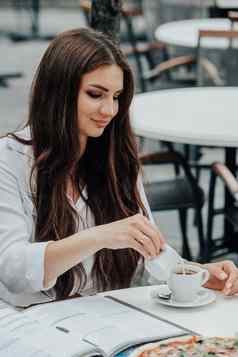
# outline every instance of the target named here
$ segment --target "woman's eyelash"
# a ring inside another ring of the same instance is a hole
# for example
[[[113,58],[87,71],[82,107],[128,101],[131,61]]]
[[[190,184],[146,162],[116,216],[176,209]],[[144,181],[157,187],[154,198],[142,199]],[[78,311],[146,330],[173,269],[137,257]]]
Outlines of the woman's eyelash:
[[[91,92],[88,91],[87,93],[91,98],[95,98],[96,99],[101,97],[103,95],[101,93]],[[121,95],[116,95],[115,97],[114,95],[114,100],[118,100],[120,96]]]
[[[99,93],[93,92],[89,92],[88,90],[87,94],[91,97],[93,98],[97,98],[101,97],[101,94]]]

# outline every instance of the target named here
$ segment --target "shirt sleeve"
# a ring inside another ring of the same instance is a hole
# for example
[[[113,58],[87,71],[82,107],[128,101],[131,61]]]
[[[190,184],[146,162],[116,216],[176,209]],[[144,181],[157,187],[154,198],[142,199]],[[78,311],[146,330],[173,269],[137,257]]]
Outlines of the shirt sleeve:
[[[32,233],[29,229],[29,218],[24,210],[22,197],[20,193],[21,181],[21,174],[16,171],[19,166],[19,161],[23,155],[18,154],[16,158],[11,157],[8,161],[8,156],[0,159],[0,282],[12,293],[18,294],[22,293],[37,292],[42,290],[46,290],[53,286],[56,282],[52,282],[51,286],[44,289],[43,285],[44,277],[44,260],[46,248],[49,242],[31,243]]]
[[[140,197],[148,215],[148,217],[151,223],[155,225],[156,225],[153,217],[152,214],[147,198],[145,192],[142,180],[142,177],[141,172],[138,177],[137,183],[138,191],[139,191]]]
[[[152,285],[157,284],[163,282],[164,284],[164,279],[159,280],[153,277],[148,271],[144,269],[144,264],[142,264],[142,260],[141,262],[140,260],[132,283],[132,286],[145,285]],[[148,215],[150,222],[156,226],[156,224],[151,211],[145,192],[142,180],[142,176],[140,172],[137,183],[140,196]],[[175,252],[173,248],[168,245],[169,249],[169,251],[173,251],[175,256],[179,257],[179,255]]]

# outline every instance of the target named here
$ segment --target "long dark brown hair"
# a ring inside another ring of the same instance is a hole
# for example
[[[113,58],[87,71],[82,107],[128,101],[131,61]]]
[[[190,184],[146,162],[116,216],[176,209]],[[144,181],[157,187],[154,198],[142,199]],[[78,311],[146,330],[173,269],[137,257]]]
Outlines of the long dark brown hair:
[[[31,133],[31,140],[23,143],[32,145],[34,157],[31,179],[31,187],[37,214],[36,222],[35,241],[59,240],[77,232],[79,220],[78,214],[72,206],[67,196],[67,183],[69,179],[69,173],[73,173],[73,183],[92,212],[96,225],[104,224],[128,217],[141,211],[146,214],[137,186],[139,167],[136,145],[129,121],[129,108],[134,92],[133,76],[124,56],[116,44],[110,39],[101,33],[88,29],[75,29],[60,34],[51,42],[42,59],[35,76],[32,87],[28,125]],[[84,155],[80,158],[80,148],[77,112],[77,102],[82,76],[87,73],[96,69],[100,66],[116,64],[123,70],[124,78],[124,89],[119,98],[119,111],[100,137],[96,138],[89,138]],[[92,277],[95,288],[99,291],[110,289],[128,287],[133,277],[140,257],[138,253],[132,249],[114,250],[104,249],[95,254],[92,272]],[[81,290],[86,282],[86,273],[81,263],[59,276],[55,288],[57,297],[67,297],[71,292],[75,283],[75,275],[79,277]],[[83,197],[82,188],[84,184],[87,189],[87,197]]]

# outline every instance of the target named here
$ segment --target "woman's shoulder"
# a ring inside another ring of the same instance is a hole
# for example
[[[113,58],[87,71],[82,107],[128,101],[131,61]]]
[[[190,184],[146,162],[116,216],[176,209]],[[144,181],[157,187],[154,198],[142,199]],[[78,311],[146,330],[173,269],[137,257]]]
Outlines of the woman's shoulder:
[[[8,135],[1,138],[0,141],[0,163],[2,167],[6,167],[15,171],[20,167],[24,166],[32,157],[32,149],[31,145],[27,145],[19,141],[12,136]],[[25,128],[24,130],[13,133],[21,139],[26,139],[26,140],[30,139],[29,133],[29,129]]]
[[[20,141],[22,138],[24,140],[30,140],[30,132],[28,127],[27,127],[22,130],[13,133],[15,134],[13,135],[9,134],[1,138],[0,139],[0,157],[1,157],[5,154],[12,152],[25,155],[29,155],[29,149],[30,145],[27,145]],[[18,138],[21,139],[19,140],[17,140],[14,136],[14,135]]]

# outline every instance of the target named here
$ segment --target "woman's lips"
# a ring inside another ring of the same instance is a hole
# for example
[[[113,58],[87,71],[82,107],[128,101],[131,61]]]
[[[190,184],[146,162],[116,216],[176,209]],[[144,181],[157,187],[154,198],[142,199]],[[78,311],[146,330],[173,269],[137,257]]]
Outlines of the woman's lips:
[[[94,123],[95,123],[97,127],[101,128],[106,127],[109,123],[111,121],[105,120],[96,120],[92,119]]]

